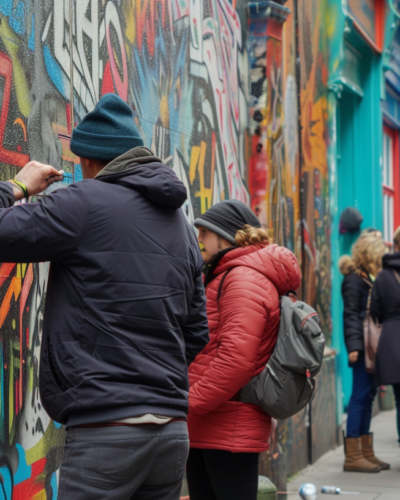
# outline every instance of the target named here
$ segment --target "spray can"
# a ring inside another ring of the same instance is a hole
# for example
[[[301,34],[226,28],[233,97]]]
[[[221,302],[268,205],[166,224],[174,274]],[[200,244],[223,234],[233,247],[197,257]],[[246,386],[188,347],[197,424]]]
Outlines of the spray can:
[[[316,500],[317,498],[317,490],[314,484],[308,483],[306,483],[301,486],[299,490],[300,497],[304,500]]]
[[[341,489],[337,487],[333,486],[323,486],[321,490],[322,493],[329,494],[341,494]]]

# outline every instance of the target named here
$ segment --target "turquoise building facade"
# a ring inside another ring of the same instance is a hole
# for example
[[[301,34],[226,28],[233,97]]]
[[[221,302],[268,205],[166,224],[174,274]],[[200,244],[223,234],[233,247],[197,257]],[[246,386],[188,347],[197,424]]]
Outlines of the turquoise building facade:
[[[340,215],[346,207],[356,207],[364,218],[362,229],[372,227],[382,231],[387,241],[392,233],[395,222],[393,215],[394,205],[391,198],[385,206],[388,186],[384,183],[384,170],[391,159],[391,190],[397,190],[398,179],[393,171],[398,153],[395,146],[398,123],[391,122],[391,130],[395,130],[394,142],[387,145],[384,139],[389,135],[388,122],[392,112],[387,99],[391,100],[392,92],[388,87],[386,74],[390,69],[396,55],[389,58],[392,44],[398,32],[399,20],[396,3],[391,1],[369,0],[330,0],[328,21],[330,50],[329,77],[329,147],[330,197],[332,222],[331,231],[331,252],[332,299],[331,306],[333,327],[332,344],[337,352],[337,389],[338,427],[340,425],[351,394],[352,376],[343,336],[343,307],[341,295],[342,277],[339,272],[338,263],[340,256],[349,253],[358,233],[339,234]],[[391,106],[397,111],[397,100]],[[393,81],[398,76],[394,72]],[[390,156],[387,149],[390,145]]]

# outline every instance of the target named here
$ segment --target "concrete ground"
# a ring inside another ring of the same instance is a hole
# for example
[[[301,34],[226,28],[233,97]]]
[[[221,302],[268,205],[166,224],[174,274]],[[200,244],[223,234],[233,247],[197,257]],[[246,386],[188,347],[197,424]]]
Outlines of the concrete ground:
[[[342,446],[326,454],[314,464],[301,471],[288,485],[288,491],[296,492],[303,483],[312,483],[316,485],[318,493],[318,500],[328,500],[333,496],[320,493],[322,486],[327,485],[339,487],[344,491],[359,492],[358,496],[342,494],[339,498],[353,500],[400,500],[400,448],[398,443],[395,419],[395,410],[379,413],[373,420],[371,429],[374,433],[375,451],[377,457],[391,464],[391,469],[377,474],[368,474],[343,472],[344,451]],[[296,500],[300,498],[298,493],[287,495],[287,500]],[[283,497],[278,495],[278,499]]]

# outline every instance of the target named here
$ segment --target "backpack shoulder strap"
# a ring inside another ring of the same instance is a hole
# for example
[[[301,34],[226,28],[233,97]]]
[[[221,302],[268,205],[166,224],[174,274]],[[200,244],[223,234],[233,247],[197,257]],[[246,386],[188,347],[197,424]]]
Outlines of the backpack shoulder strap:
[[[399,284],[400,284],[400,276],[398,272],[396,270],[392,269],[392,271],[396,278]]]
[[[373,283],[367,279],[358,274],[357,275],[358,277],[372,289],[373,285]]]
[[[220,298],[222,294],[222,290],[224,282],[226,278],[230,271],[232,271],[233,268],[229,268],[225,273],[222,278],[220,282],[218,291],[217,300],[217,305],[219,302]]]

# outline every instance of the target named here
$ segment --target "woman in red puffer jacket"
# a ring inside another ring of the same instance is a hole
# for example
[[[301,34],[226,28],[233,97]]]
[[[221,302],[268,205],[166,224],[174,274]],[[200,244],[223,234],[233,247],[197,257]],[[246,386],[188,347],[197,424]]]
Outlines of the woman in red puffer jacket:
[[[229,200],[217,204],[194,222],[199,231],[199,242],[204,245],[203,254],[207,267],[205,280],[210,337],[209,343],[190,366],[189,371],[190,384],[188,427],[191,447],[187,467],[190,500],[255,500],[257,496],[259,453],[267,449],[272,419],[257,406],[239,402],[239,392],[251,379],[262,371],[273,351],[277,339],[280,317],[279,296],[295,290],[300,286],[301,276],[296,257],[287,249],[274,245],[269,245],[268,233],[260,227],[259,221],[247,206],[236,200]]]

